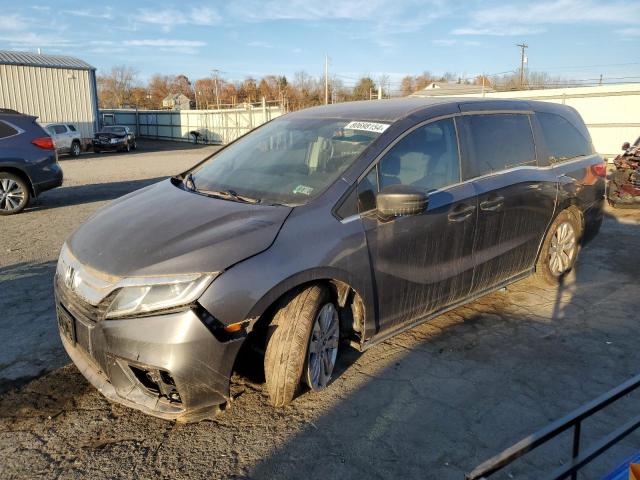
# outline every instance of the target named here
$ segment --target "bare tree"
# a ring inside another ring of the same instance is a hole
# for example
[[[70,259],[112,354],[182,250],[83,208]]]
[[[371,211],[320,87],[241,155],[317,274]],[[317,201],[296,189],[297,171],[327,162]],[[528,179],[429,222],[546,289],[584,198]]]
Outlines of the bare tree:
[[[100,100],[103,107],[117,108],[121,108],[129,104],[131,100],[131,93],[133,88],[136,84],[137,75],[137,71],[131,67],[121,65],[119,66],[114,66],[108,74],[99,75],[97,79]]]

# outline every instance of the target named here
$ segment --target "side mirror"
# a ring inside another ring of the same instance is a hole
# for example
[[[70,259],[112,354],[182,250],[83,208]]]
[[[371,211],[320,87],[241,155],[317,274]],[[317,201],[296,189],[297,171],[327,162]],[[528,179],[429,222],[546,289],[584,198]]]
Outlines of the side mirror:
[[[407,185],[391,185],[380,191],[376,197],[376,204],[378,216],[383,219],[388,219],[400,216],[416,215],[425,211],[427,206],[428,200],[427,194],[423,191]]]
[[[624,142],[621,148],[625,151],[629,149],[630,147],[630,143],[628,142]]]

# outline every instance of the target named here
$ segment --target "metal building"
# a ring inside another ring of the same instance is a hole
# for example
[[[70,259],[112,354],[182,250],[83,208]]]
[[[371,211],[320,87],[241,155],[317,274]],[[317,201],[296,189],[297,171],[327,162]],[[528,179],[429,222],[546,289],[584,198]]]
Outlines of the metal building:
[[[91,138],[98,127],[98,110],[95,68],[83,61],[69,56],[48,55],[26,52],[4,51],[0,50],[0,108],[8,108],[39,117],[38,121],[43,124],[54,122],[72,123],[81,131],[84,138]]]

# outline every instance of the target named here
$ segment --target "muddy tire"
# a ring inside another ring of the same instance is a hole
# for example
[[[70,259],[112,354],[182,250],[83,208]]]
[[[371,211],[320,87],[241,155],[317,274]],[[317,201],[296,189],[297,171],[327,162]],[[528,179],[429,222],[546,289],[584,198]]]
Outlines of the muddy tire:
[[[539,282],[551,286],[558,285],[566,274],[570,272],[574,265],[578,255],[582,232],[580,219],[569,210],[564,210],[558,215],[549,228],[544,240],[536,265],[534,279]]]
[[[308,376],[310,358],[313,354],[309,351],[310,343],[315,340],[316,325],[323,311],[332,310],[336,311],[329,291],[325,286],[313,285],[286,299],[281,307],[274,316],[268,336],[264,362],[266,385],[270,403],[274,406],[279,407],[285,406],[292,401],[299,389],[302,381],[309,383]],[[338,344],[338,333],[335,335],[335,351],[327,382],[335,364],[335,356]],[[327,385],[326,382],[318,388],[311,387],[316,391]]]

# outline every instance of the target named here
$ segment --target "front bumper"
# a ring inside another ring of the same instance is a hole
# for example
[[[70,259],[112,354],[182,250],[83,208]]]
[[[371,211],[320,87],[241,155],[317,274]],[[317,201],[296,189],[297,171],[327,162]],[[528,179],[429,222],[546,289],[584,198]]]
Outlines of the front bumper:
[[[235,359],[243,338],[221,342],[209,330],[193,310],[174,313],[127,319],[93,321],[87,309],[94,308],[71,296],[56,280],[55,289],[59,328],[64,348],[78,368],[91,384],[110,400],[161,418],[190,422],[212,417],[217,413],[219,405],[229,401],[229,381]]]
[[[116,143],[105,142],[93,140],[92,145],[93,149],[104,150],[116,150],[124,148],[126,144],[125,140],[120,141]]]

